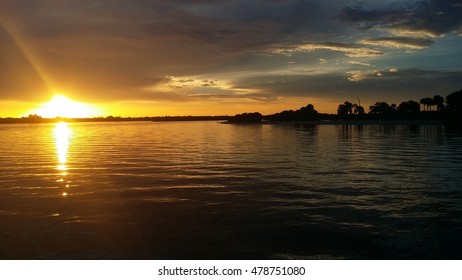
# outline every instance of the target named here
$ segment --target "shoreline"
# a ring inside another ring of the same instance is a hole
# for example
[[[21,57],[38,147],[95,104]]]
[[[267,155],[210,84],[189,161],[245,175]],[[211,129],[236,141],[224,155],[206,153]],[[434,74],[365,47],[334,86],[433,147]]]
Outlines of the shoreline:
[[[222,124],[254,125],[271,125],[275,124],[280,125],[294,125],[298,124],[305,125],[444,125],[449,123],[443,120],[331,120],[309,121],[272,121],[250,122],[238,122],[222,119],[201,119],[197,118],[187,119],[161,119],[141,118],[132,118],[130,119],[122,119],[118,120],[106,119],[44,119],[39,121],[35,120],[21,119],[0,119],[0,125],[5,124],[32,124],[64,122],[74,123],[85,122],[113,123],[116,122],[192,122],[203,121],[218,122]]]
[[[244,122],[238,122],[226,121],[221,124],[236,124],[240,125],[251,124],[271,125],[275,124],[284,125],[294,125],[298,124],[305,125],[445,125],[447,122],[440,120],[326,120],[324,121],[273,121],[251,122],[246,123]]]

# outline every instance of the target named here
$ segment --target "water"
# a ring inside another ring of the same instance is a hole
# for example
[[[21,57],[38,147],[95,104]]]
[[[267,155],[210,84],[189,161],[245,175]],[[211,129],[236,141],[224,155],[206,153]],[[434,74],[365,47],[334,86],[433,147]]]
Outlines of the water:
[[[228,125],[207,122],[125,123],[19,124],[0,125],[0,258],[9,259],[460,259],[462,246],[462,134],[446,130],[445,126],[367,125],[362,126],[320,125]]]

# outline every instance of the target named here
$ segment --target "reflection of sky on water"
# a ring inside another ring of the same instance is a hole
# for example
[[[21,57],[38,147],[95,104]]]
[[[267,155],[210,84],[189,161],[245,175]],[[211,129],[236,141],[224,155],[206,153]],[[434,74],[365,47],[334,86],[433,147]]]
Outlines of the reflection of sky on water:
[[[407,259],[460,258],[462,222],[461,211],[462,155],[460,149],[462,138],[460,134],[449,133],[441,126],[381,126],[377,125],[351,126],[325,125],[224,125],[213,122],[176,122],[168,123],[142,122],[116,123],[83,123],[16,125],[0,127],[1,148],[0,159],[0,241],[0,258],[74,258],[107,259],[243,258],[356,258],[375,259],[390,258]]]
[[[68,167],[67,166],[67,155],[72,134],[72,131],[68,124],[64,122],[58,122],[54,130],[54,135],[56,146],[58,160],[58,164],[57,169],[61,171],[60,177],[56,182],[64,183],[66,188],[69,188],[69,185],[64,178],[67,174]],[[69,194],[63,191],[62,196],[66,196]]]

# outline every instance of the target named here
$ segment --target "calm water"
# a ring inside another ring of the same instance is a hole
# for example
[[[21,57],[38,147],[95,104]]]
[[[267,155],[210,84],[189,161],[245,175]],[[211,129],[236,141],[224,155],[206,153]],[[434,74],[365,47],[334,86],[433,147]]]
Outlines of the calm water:
[[[414,259],[462,258],[462,134],[449,131],[443,126],[390,126],[370,125],[358,126],[324,125],[225,125],[212,122],[190,122],[146,123],[116,123],[28,124],[0,125],[0,258],[9,259],[281,259],[289,258]]]

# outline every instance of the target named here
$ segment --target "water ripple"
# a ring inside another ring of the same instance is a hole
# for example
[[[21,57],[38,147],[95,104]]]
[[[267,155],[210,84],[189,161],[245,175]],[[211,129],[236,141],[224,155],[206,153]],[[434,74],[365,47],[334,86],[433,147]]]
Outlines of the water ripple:
[[[300,258],[460,258],[462,218],[462,137],[439,126],[322,126],[261,125],[251,126],[223,125],[212,122],[174,123],[78,123],[68,124],[73,133],[69,139],[65,164],[60,164],[52,124],[26,125],[2,125],[0,132],[1,142],[0,167],[0,217],[2,221],[2,258]],[[14,250],[25,244],[33,243],[28,249]]]

